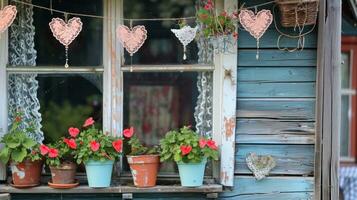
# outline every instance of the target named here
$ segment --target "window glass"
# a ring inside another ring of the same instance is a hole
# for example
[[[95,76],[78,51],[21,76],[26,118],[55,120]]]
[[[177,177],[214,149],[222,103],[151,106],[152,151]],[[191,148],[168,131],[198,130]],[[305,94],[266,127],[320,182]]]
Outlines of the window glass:
[[[68,128],[71,126],[81,127],[85,119],[91,116],[95,119],[97,128],[101,128],[102,120],[102,75],[98,74],[78,74],[74,75],[62,74],[57,74],[55,75],[38,75],[37,78],[39,84],[38,93],[38,97],[41,106],[40,111],[42,118],[42,130],[45,136],[45,143],[56,141],[60,137],[68,134]]]
[[[350,139],[350,129],[349,106],[349,96],[347,95],[343,95],[341,101],[341,119],[340,138],[340,153],[341,157],[349,157]]]
[[[183,46],[171,31],[171,29],[179,29],[178,21],[161,21],[132,21],[132,26],[139,25],[144,25],[148,33],[147,39],[142,47],[131,58],[127,52],[125,52],[125,65],[136,64],[180,64],[197,63],[197,55],[198,49],[195,41],[191,42],[187,47],[187,60],[183,60]],[[146,1],[138,0],[124,0],[124,17],[129,19],[154,18],[165,18],[184,17],[195,16],[195,0],[144,0]],[[196,26],[195,19],[187,20],[187,24],[192,27]],[[130,22],[125,20],[125,24],[130,27]]]
[[[70,66],[89,66],[93,67],[102,65],[103,21],[102,19],[86,17],[80,17],[83,24],[82,31],[78,36],[69,46],[68,53]],[[53,37],[52,33],[49,27],[49,24],[52,18],[58,17],[64,20],[64,16],[65,15],[53,12],[52,14],[48,10],[38,9],[34,8],[34,24],[36,33],[35,36],[35,48],[37,51],[37,65],[47,65],[62,66],[65,62],[65,47]],[[52,0],[52,6],[54,9],[77,13],[96,15],[103,15],[103,0]],[[33,0],[32,3],[38,5],[46,7],[50,7],[50,1],[37,0]],[[75,17],[69,15],[68,19]]]
[[[350,57],[349,53],[342,53],[341,58],[342,62],[341,67],[341,87],[344,89],[350,88],[350,69]]]

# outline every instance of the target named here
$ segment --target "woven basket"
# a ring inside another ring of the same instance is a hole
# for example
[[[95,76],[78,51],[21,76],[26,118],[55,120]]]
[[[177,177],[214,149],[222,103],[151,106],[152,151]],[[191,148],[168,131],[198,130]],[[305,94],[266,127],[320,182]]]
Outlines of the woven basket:
[[[294,27],[298,25],[300,26],[307,25],[311,25],[316,23],[318,12],[318,4],[319,0],[275,0],[277,4],[279,7],[281,15],[281,23],[283,27]]]

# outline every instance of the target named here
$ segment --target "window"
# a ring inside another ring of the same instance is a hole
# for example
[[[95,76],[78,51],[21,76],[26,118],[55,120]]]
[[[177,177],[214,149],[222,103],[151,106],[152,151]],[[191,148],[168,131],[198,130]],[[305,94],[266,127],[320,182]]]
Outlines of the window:
[[[356,110],[356,89],[357,85],[356,66],[357,61],[356,58],[357,49],[357,45],[354,41],[347,37],[343,37],[342,51],[341,76],[341,117],[340,140],[340,151],[341,161],[346,162],[355,162],[357,154],[356,150],[356,138]]]

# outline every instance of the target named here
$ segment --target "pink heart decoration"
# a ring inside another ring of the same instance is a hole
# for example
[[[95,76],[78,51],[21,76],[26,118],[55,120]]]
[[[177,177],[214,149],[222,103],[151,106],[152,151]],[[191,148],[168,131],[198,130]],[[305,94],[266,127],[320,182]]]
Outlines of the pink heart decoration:
[[[259,11],[256,16],[253,11],[245,9],[239,13],[239,18],[240,22],[245,29],[256,39],[259,40],[266,31],[272,22],[273,20],[273,16],[270,11],[271,10],[266,10],[264,9],[260,11]]]
[[[130,30],[127,26],[123,25],[119,25],[117,29],[117,36],[119,40],[121,43],[130,54],[132,56],[133,54],[137,52],[144,43],[147,38],[147,32],[145,28],[145,26],[139,25],[134,27]]]
[[[83,25],[79,17],[73,17],[67,23],[63,20],[59,18],[53,18],[49,25],[54,37],[62,44],[67,47],[72,43],[77,36],[78,36],[82,29],[82,25]]]
[[[9,6],[5,6],[1,11],[0,9],[0,33],[4,32],[13,22],[16,17],[17,11],[16,6],[11,5],[7,5]]]

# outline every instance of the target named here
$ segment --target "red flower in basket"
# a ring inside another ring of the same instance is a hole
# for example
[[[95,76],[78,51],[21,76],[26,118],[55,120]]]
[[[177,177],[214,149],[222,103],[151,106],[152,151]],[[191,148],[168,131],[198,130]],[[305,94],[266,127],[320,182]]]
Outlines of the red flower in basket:
[[[51,158],[56,158],[58,155],[58,150],[54,148],[50,148],[48,152],[48,156]]]
[[[134,127],[129,127],[131,128],[126,129],[123,131],[123,135],[127,138],[131,138],[133,136],[134,132]]]
[[[84,124],[83,127],[87,127],[93,125],[95,122],[92,117],[91,117],[87,119]]]
[[[94,150],[94,152],[99,150],[100,144],[96,141],[91,141],[90,143],[90,147],[93,152]]]
[[[47,145],[41,144],[40,147],[40,151],[41,155],[46,155],[49,151],[49,147],[45,146]]]
[[[76,149],[77,147],[77,145],[74,139],[73,138],[69,139],[65,138],[63,139],[65,143],[66,143],[68,147],[72,149]]]
[[[112,142],[112,145],[114,149],[118,152],[121,152],[122,148],[122,143],[124,142],[120,139],[117,140]]]
[[[207,141],[207,146],[212,149],[215,150],[219,149],[218,148],[215,142],[216,141],[214,141],[211,139]]]
[[[181,145],[180,148],[182,155],[182,156],[186,155],[190,153],[192,149],[192,146],[188,145],[187,146],[185,145]]]
[[[68,130],[68,131],[72,138],[73,136],[74,138],[78,136],[77,135],[81,132],[80,131],[78,128],[70,127]]]

